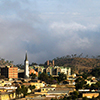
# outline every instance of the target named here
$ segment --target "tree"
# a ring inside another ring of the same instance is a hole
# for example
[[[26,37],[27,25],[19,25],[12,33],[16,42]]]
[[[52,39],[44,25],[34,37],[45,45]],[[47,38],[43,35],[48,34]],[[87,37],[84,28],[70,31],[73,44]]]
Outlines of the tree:
[[[22,92],[21,88],[18,87],[16,90],[16,94],[18,95],[19,98],[19,96]]]
[[[13,64],[14,61],[11,61],[9,62]]]
[[[83,97],[82,100],[88,100],[88,98],[87,97]]]
[[[81,77],[77,78],[75,82],[76,82],[75,87],[76,85],[76,90],[80,89],[84,88],[83,87],[86,83],[84,79],[85,78],[79,78]]]
[[[31,90],[31,93],[34,88],[35,90],[35,85],[32,86],[31,84],[28,88]]]
[[[22,94],[23,92],[24,98],[27,94],[28,88],[23,85],[21,87]]]
[[[64,73],[60,73],[58,79],[59,83],[60,82],[66,79],[66,75]]]
[[[30,73],[31,79],[35,79],[36,78],[36,74],[31,73],[31,75]]]
[[[73,100],[76,100],[74,99],[78,98],[79,93],[77,92],[79,91],[75,91],[71,93],[70,93],[72,97]]]
[[[30,65],[30,66],[37,65],[37,63],[32,62]]]
[[[48,80],[48,75],[45,73],[41,73],[38,78],[39,79],[44,81]]]
[[[57,82],[51,75],[49,76],[45,73],[41,73],[38,78],[39,79],[43,81],[44,81],[49,84],[56,83]]]

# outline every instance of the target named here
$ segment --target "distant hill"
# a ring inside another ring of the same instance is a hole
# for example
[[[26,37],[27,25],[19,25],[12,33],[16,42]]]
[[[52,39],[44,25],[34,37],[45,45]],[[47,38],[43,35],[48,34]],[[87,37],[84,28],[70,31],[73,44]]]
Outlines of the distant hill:
[[[92,68],[93,69],[96,67],[100,67],[100,59],[90,58],[85,58],[75,57],[71,58],[65,57],[62,57],[53,59],[55,61],[55,65],[67,67],[71,67],[73,72],[78,73],[86,72],[90,72]]]
[[[0,59],[0,68],[7,66],[15,66],[11,63],[13,63],[13,61],[9,61],[7,60],[5,61],[4,59]]]

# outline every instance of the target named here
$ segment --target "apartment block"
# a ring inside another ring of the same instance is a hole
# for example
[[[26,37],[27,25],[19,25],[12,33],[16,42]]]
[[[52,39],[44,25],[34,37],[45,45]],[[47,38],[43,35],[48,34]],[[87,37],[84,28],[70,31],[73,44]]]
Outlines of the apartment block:
[[[18,67],[12,67],[14,66],[9,67],[11,66],[6,66],[5,68],[1,68],[1,75],[3,75],[7,78],[18,78]]]

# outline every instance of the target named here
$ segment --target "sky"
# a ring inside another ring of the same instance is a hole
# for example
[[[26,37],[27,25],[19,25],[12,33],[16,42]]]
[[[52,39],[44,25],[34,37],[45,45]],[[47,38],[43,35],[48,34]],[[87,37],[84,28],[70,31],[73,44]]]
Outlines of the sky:
[[[82,53],[85,55],[94,56],[100,55],[100,0],[0,0],[0,58],[3,58],[10,61],[14,61],[14,65],[15,64],[25,63],[24,62],[26,50],[28,55],[28,59],[30,63],[34,62],[39,64],[44,62],[48,60],[51,60],[57,57],[60,57],[73,54],[77,54],[78,55]]]

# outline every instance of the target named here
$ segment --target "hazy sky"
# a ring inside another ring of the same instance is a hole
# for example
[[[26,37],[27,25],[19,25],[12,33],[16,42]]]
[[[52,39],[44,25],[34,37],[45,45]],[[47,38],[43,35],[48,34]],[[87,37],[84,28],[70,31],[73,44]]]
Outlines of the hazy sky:
[[[82,53],[85,55],[90,55],[90,56],[94,55],[95,56],[100,54],[100,0],[0,0],[0,56],[1,58],[5,58],[7,60],[13,60],[15,64],[19,63],[23,63],[25,55],[26,50],[28,54],[28,58],[30,62],[43,63],[47,60],[52,60],[53,58],[74,54],[78,54],[78,55]]]

